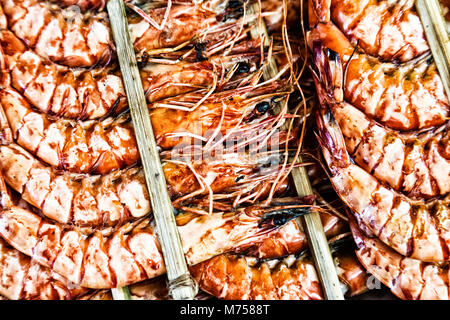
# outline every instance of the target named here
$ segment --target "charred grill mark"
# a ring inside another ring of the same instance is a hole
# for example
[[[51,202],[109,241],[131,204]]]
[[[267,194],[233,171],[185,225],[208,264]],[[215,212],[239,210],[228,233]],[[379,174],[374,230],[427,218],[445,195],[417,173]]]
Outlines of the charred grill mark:
[[[429,178],[432,189],[435,194],[440,194],[441,192],[437,179],[432,173],[432,171],[430,167],[429,159],[430,155],[430,144],[433,143],[433,139],[430,139],[424,146],[424,151],[421,155],[421,159],[422,161],[425,165],[429,174]]]
[[[438,222],[438,218],[436,215],[437,208],[437,204],[435,204],[432,209],[433,211],[434,212],[430,213],[430,218],[429,220],[432,224],[435,229],[436,229],[438,237],[439,237],[440,245],[442,252],[444,262],[445,261],[449,260],[450,254],[450,249],[446,241],[443,236],[443,231],[445,231],[440,228],[440,223]]]
[[[370,2],[369,0],[361,11],[359,15],[355,16],[352,22],[352,23],[349,24],[349,27],[348,32],[354,32],[355,27],[359,24],[366,13],[366,12],[369,7]],[[332,7],[334,1],[330,1],[332,2]],[[332,10],[334,9],[332,8],[331,8]]]
[[[393,203],[391,207],[390,208],[389,216],[385,223],[380,227],[379,226],[379,231],[375,234],[378,236],[380,236],[383,232],[387,225],[391,220],[393,218],[393,214],[392,211],[401,201],[401,199],[397,196],[395,196],[393,200]],[[382,188],[384,188],[379,183],[376,191],[379,191],[381,187]],[[375,200],[374,203],[375,203],[379,202]],[[372,201],[374,200],[373,198]]]
[[[419,230],[422,228],[418,224],[420,223],[420,219],[418,218],[418,214],[420,214],[420,210],[421,210],[420,206],[418,206],[412,205],[410,210],[409,213],[410,219],[412,223],[412,229],[411,236],[408,240],[407,245],[407,250],[405,255],[406,257],[410,257],[414,252],[415,248],[415,238],[418,234],[419,233],[423,233],[423,230]]]

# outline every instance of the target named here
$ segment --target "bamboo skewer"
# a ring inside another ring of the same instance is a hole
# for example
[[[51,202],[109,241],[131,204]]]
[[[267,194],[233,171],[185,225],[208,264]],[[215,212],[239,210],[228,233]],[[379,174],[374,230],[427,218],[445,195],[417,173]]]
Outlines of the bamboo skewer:
[[[111,289],[113,300],[131,300],[131,296],[128,287],[120,287],[122,288],[117,288]]]
[[[301,228],[303,228],[307,236],[309,245],[315,264],[319,278],[321,282],[325,297],[329,300],[344,300],[340,284],[336,270],[320,217],[317,211],[300,217],[297,222]],[[305,167],[297,167],[292,169],[291,174],[298,196],[302,197],[312,195],[313,191]],[[251,34],[254,39],[263,36],[265,41],[264,45],[269,46],[269,39],[267,29],[264,21],[260,18],[258,28],[252,29]],[[278,68],[276,62],[272,57],[263,71],[263,78],[266,81],[274,77],[278,72]],[[249,8],[250,14],[258,12],[258,5],[256,3]],[[275,113],[280,113],[282,107],[280,102],[275,108]],[[301,156],[296,161],[301,162]]]
[[[447,95],[450,99],[450,44],[446,21],[445,20],[442,14],[441,8],[438,0],[416,0],[415,4],[424,28],[425,32],[433,57],[435,61]]]
[[[172,298],[177,300],[188,299],[194,299],[197,292],[197,285],[191,277],[188,270],[173,212],[173,208],[167,190],[166,183],[150,119],[149,113],[130,35],[123,0],[108,0],[107,7],[113,36],[115,43],[121,71],[127,96],[141,159],[150,196],[157,232],[163,255],[169,283],[169,293]],[[117,289],[112,292],[119,298],[127,298],[126,289]]]

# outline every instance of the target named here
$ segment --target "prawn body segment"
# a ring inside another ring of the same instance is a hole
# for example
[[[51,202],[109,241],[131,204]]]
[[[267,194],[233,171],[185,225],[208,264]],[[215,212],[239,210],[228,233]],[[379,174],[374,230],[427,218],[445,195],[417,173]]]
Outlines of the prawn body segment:
[[[0,33],[1,53],[6,62],[6,70],[1,71],[10,75],[10,80],[3,85],[10,85],[24,96],[35,107],[41,111],[52,115],[81,120],[100,118],[111,113],[120,112],[124,110],[126,106],[125,92],[123,86],[121,76],[109,68],[86,70],[77,70],[58,65],[42,58],[34,52],[30,50],[10,31],[2,30]]]
[[[38,263],[10,246],[2,239],[0,239],[0,273],[2,281],[0,283],[0,294],[11,300],[68,300],[77,298],[89,292],[89,289],[74,286],[71,289],[71,284],[63,277]]]
[[[390,289],[398,297],[402,299],[417,300],[447,300],[450,298],[448,288],[448,284],[449,270],[448,265],[429,263],[402,256],[384,244],[378,239],[369,237],[359,230],[354,219],[351,223],[352,232],[358,247],[356,253],[359,260],[366,269]]]
[[[8,21],[8,27],[18,37],[43,57],[57,63],[71,67],[88,67],[108,61],[113,53],[111,35],[106,12],[96,13],[83,13],[71,8],[62,9],[45,1],[29,0],[2,0],[1,4]]]

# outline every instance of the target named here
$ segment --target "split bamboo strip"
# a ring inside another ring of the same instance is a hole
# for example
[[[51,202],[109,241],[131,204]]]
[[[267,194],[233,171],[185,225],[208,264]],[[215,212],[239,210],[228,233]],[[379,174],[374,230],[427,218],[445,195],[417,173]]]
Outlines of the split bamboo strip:
[[[159,240],[161,246],[169,284],[169,292],[171,297],[177,300],[194,298],[197,292],[197,286],[190,276],[187,266],[173,212],[173,208],[167,190],[166,183],[150,119],[149,113],[130,35],[123,0],[109,0],[107,6],[112,32],[115,43],[121,71],[127,96],[141,159],[144,170],[147,186],[149,192]]]
[[[416,0],[416,7],[421,19],[429,45],[440,75],[448,97],[450,98],[450,44],[446,21],[445,20],[442,14],[441,8],[438,0]]]
[[[114,300],[131,300],[131,296],[128,287],[119,287],[121,288],[117,288],[111,289],[112,296]]]
[[[309,245],[315,264],[316,268],[326,299],[331,300],[342,300],[344,299],[334,263],[319,215],[316,211],[298,218],[297,222],[304,230],[307,236]],[[297,193],[301,197],[312,195],[313,191],[305,167],[296,167],[291,171],[291,175],[294,182]],[[253,38],[264,37],[265,45],[269,45],[269,38],[266,26],[262,18],[255,23],[259,24],[258,28],[252,29],[251,34]],[[273,56],[263,72],[263,76],[264,80],[268,80],[274,77],[278,72],[278,68]],[[254,14],[258,12],[259,8],[258,4],[253,4],[249,10],[250,14]],[[275,113],[281,112],[281,103],[279,103],[275,109]],[[301,162],[300,156],[296,161]]]

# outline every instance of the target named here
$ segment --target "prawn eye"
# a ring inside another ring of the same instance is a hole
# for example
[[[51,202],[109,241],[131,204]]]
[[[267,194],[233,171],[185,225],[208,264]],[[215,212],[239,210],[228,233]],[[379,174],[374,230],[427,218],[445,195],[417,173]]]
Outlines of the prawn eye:
[[[338,61],[339,59],[339,54],[336,52],[330,49],[328,49],[328,55],[331,61]]]
[[[207,58],[203,56],[203,52],[206,50],[206,44],[201,42],[197,42],[199,43],[195,43],[194,47],[196,54],[196,61],[202,61],[207,60]]]
[[[270,106],[270,103],[266,101],[262,101],[264,102],[261,102],[256,105],[256,109],[259,113],[263,113],[267,112]]]
[[[248,63],[244,62],[239,62],[237,66],[237,72],[240,73],[248,73],[250,70],[250,65]]]
[[[228,3],[228,7],[230,8],[234,8],[238,7],[242,5],[241,1],[237,0],[230,0]]]

